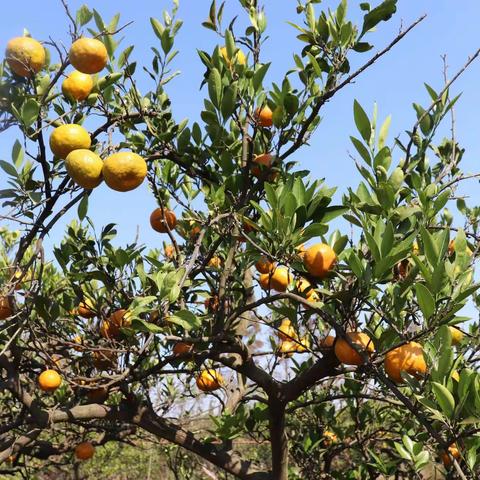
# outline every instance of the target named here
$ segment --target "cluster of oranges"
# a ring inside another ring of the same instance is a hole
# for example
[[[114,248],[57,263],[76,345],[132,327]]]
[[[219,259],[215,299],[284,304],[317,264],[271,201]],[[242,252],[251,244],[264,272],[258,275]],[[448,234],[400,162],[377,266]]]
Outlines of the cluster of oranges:
[[[118,152],[110,156],[103,161],[96,153],[90,150],[91,144],[91,137],[84,127],[77,124],[64,124],[56,128],[50,136],[50,147],[53,154],[64,161],[67,172],[76,184],[85,189],[92,189],[96,187],[104,180],[107,185],[114,190],[124,192],[137,188],[145,179],[147,172],[147,164],[141,156],[132,152]],[[85,100],[90,94],[94,85],[91,75],[99,72],[105,68],[108,60],[108,54],[105,46],[100,40],[93,38],[80,38],[72,44],[69,53],[69,59],[72,66],[76,69],[65,78],[62,85],[62,91],[66,97],[80,101]],[[44,47],[37,41],[29,37],[15,37],[8,42],[6,50],[6,60],[13,72],[22,77],[29,77],[38,72],[43,68],[46,59]]]

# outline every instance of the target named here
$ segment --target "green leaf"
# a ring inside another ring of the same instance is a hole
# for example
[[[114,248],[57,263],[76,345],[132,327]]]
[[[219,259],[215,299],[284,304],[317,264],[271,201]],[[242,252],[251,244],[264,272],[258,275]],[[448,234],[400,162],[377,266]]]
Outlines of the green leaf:
[[[201,324],[199,318],[193,313],[187,310],[180,310],[169,316],[167,319],[168,322],[174,323],[180,326],[187,331],[193,329],[198,328]]]
[[[257,68],[253,76],[252,80],[252,84],[255,91],[256,92],[261,88],[263,80],[271,64],[272,63],[266,63]]]
[[[21,108],[21,117],[25,127],[30,127],[36,120],[39,114],[40,110],[40,105],[35,99],[31,98],[24,102]]]
[[[84,195],[78,206],[78,216],[80,221],[82,221],[86,216],[88,209],[88,203],[89,197],[86,193]]]
[[[389,115],[381,126],[378,137],[378,148],[381,149],[384,147],[385,143],[388,133],[391,122],[391,115]]]
[[[92,18],[93,14],[92,13],[89,9],[87,5],[84,4],[77,10],[76,15],[76,22],[79,26],[83,26],[87,24]]]
[[[437,382],[432,382],[432,390],[436,398],[438,404],[443,412],[450,418],[452,418],[455,408],[455,401],[453,396],[447,388],[443,385]]]
[[[435,302],[433,297],[429,290],[423,284],[417,283],[415,288],[418,302],[420,308],[426,320],[428,320],[433,314],[435,310]]]
[[[208,89],[210,98],[215,107],[219,108],[221,99],[222,89],[222,81],[220,73],[218,69],[214,68],[210,72],[208,83]]]
[[[17,169],[18,168],[19,168],[23,161],[24,155],[23,147],[19,141],[20,140],[16,140],[13,146],[12,151],[12,160]]]
[[[356,99],[354,102],[354,118],[356,126],[362,137],[367,143],[370,141],[371,133],[371,125],[369,119],[367,115]]]
[[[0,167],[9,175],[14,177],[18,177],[18,174],[14,166],[11,164],[3,160],[0,160]]]
[[[153,17],[151,17],[150,20],[153,30],[156,36],[161,40],[162,40],[162,36],[165,29],[165,28],[158,19],[156,19]]]
[[[144,321],[144,320],[137,318],[136,318],[132,320],[131,328],[136,331],[144,332],[145,333],[152,333],[156,334],[159,333],[163,333],[163,329],[160,327],[152,323]]]
[[[367,32],[373,28],[382,21],[386,21],[390,19],[392,15],[396,12],[396,4],[397,0],[385,0],[385,1],[365,15],[361,34],[360,38]]]

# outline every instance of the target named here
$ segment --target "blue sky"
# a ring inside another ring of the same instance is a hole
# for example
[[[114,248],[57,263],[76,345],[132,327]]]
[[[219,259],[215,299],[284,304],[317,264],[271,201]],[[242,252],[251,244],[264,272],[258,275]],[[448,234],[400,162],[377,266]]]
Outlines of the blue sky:
[[[348,137],[355,132],[352,115],[352,104],[355,97],[370,113],[374,102],[378,103],[380,119],[391,113],[393,117],[390,138],[413,125],[415,119],[411,103],[415,101],[425,105],[429,102],[423,86],[424,81],[439,90],[443,81],[441,55],[447,54],[451,73],[462,66],[468,56],[479,47],[478,22],[480,7],[478,0],[464,0],[460,3],[449,0],[400,1],[397,15],[387,24],[381,24],[377,32],[370,35],[370,40],[379,50],[397,34],[401,24],[407,25],[425,12],[428,17],[397,46],[352,85],[341,92],[323,110],[323,120],[309,147],[304,148],[295,155],[301,167],[311,170],[313,178],[324,177],[330,186],[337,185],[342,193],[349,186],[356,186],[358,177],[347,153],[354,151]],[[177,42],[180,53],[174,66],[183,72],[168,88],[176,118],[197,119],[201,108],[203,95],[199,88],[204,69],[196,53],[196,48],[211,51],[221,40],[199,25],[207,16],[210,0],[180,0],[179,17],[185,21]],[[101,186],[92,194],[89,214],[98,226],[112,222],[117,223],[120,243],[134,240],[138,227],[141,240],[151,246],[158,246],[163,237],[151,230],[148,222],[149,214],[156,204],[144,185],[133,192],[118,193]],[[5,2],[0,19],[0,52],[4,49],[9,38],[21,35],[25,26],[37,40],[46,40],[50,37],[68,44],[68,23],[59,0],[40,2],[30,0],[26,2]],[[120,24],[133,20],[133,24],[121,33],[125,36],[122,47],[135,43],[133,58],[148,66],[150,62],[150,47],[158,42],[150,27],[149,16],[161,17],[162,10],[171,6],[168,0],[139,0],[135,2],[95,1],[85,2],[95,8],[108,20],[120,9],[122,15]],[[292,0],[265,0],[269,37],[261,58],[273,62],[268,81],[281,81],[283,74],[293,65],[292,52],[301,50],[302,44],[295,39],[296,32],[285,21],[301,22],[295,11],[296,1]],[[475,171],[479,156],[478,125],[480,62],[473,65],[457,83],[454,92],[464,91],[456,112],[458,142],[467,149],[465,167],[467,171]],[[0,158],[8,159],[17,133],[13,129],[0,135]],[[54,230],[46,246],[59,241],[64,223]],[[350,1],[350,18],[359,19],[358,1]],[[237,0],[227,0],[226,19],[235,12]],[[479,204],[476,183],[465,190]],[[354,57],[353,65],[370,58],[368,53]],[[70,6],[74,12],[84,1],[70,0]],[[335,6],[337,2],[325,1],[315,8]],[[0,175],[0,188],[4,188],[3,171]],[[75,211],[64,220],[75,217]]]

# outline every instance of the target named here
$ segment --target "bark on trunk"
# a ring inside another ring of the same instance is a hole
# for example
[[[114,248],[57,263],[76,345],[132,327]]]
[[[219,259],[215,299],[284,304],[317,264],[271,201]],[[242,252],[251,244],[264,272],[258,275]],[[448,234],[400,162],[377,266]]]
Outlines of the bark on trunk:
[[[288,480],[288,441],[285,430],[285,404],[277,401],[269,403],[269,424],[271,448],[272,466],[272,480]]]

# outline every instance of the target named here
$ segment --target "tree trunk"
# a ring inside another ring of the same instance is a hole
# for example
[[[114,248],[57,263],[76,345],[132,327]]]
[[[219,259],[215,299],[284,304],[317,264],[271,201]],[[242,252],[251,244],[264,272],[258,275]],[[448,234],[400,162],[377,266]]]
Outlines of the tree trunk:
[[[288,441],[285,430],[285,404],[278,401],[269,402],[269,424],[272,464],[272,480],[288,480]]]

